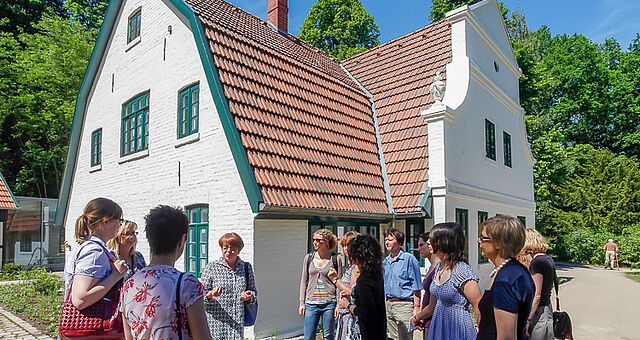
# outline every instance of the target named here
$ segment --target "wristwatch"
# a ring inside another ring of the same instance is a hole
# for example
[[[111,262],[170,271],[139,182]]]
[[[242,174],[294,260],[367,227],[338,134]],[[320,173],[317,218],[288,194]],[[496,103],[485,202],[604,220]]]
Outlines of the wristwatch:
[[[349,313],[352,313],[351,308],[351,306],[356,306],[352,303],[349,303],[347,307],[347,311],[348,309]]]

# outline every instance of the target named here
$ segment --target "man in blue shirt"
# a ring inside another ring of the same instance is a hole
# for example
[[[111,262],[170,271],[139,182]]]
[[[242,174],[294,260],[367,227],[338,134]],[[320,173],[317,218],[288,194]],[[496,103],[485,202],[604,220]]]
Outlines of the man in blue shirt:
[[[392,339],[397,340],[409,340],[413,339],[413,331],[410,331],[410,319],[420,311],[420,299],[422,287],[420,269],[417,259],[411,254],[404,251],[401,247],[406,236],[399,230],[395,228],[390,228],[384,232],[385,242],[385,246],[389,254],[383,261],[384,277],[385,302],[386,308],[388,336]]]

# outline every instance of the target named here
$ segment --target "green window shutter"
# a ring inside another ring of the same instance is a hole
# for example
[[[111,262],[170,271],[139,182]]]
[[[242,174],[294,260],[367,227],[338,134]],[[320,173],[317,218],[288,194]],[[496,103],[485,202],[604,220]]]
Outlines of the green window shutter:
[[[91,166],[95,166],[101,164],[101,148],[102,140],[101,142],[102,129],[98,129],[92,133],[91,140]]]
[[[131,100],[123,105],[122,113],[121,136],[121,156],[128,155],[148,148],[149,114],[149,93],[147,92]]]
[[[187,239],[187,244],[185,248],[185,271],[192,273],[199,278],[208,261],[208,222],[209,217],[208,212],[208,206],[197,206],[195,207],[187,208],[187,213],[189,217],[189,227]]]
[[[495,138],[495,126],[492,122],[485,118],[485,131],[486,153],[486,157],[496,161]]]
[[[178,139],[192,134],[198,132],[199,118],[199,85],[197,84],[185,89],[179,93],[178,108]]]
[[[456,208],[455,211],[456,219],[456,223],[458,223],[462,228],[464,233],[465,239],[466,240],[467,239],[468,231],[468,210],[466,209],[462,209]],[[466,251],[468,255],[468,246],[469,242],[465,242],[466,244]]]
[[[478,239],[481,235],[481,232],[480,225],[485,221],[488,219],[488,212],[480,211],[478,211]],[[485,263],[489,261],[488,258],[484,257],[481,253],[480,245],[478,242],[478,263]]]
[[[128,20],[128,22],[127,43],[129,43],[139,36],[140,36],[141,22],[141,10],[138,10],[130,16]]]
[[[512,167],[511,143],[511,137],[508,133],[503,131],[504,160],[504,164],[509,167]]]
[[[526,217],[524,216],[517,216],[518,220],[520,220],[520,221],[526,229]]]

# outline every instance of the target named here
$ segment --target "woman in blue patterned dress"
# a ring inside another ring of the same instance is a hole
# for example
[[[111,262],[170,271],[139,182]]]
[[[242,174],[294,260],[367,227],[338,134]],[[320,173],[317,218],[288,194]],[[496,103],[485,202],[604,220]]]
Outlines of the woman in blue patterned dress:
[[[430,287],[431,296],[429,306],[412,318],[414,324],[432,315],[431,323],[428,334],[428,340],[460,340],[475,339],[477,335],[474,321],[469,309],[471,304],[476,312],[476,319],[480,321],[480,315],[478,311],[478,303],[481,297],[481,293],[478,284],[479,279],[467,262],[467,255],[465,249],[465,237],[461,227],[456,222],[439,223],[431,229],[429,243],[434,252],[442,261],[436,265],[434,277]]]
[[[244,245],[242,238],[236,233],[227,233],[220,238],[219,242],[222,252],[222,257],[215,261],[208,263],[204,269],[200,280],[207,291],[205,302],[207,320],[213,339],[238,340],[244,340],[244,303],[257,303],[257,295],[254,274],[251,264],[240,259],[239,254]]]
[[[146,266],[145,260],[142,254],[136,251],[137,237],[137,224],[131,221],[125,220],[115,237],[111,239],[107,242],[107,246],[115,252],[117,258],[125,261],[129,269],[128,270],[124,277],[124,283],[136,273]]]

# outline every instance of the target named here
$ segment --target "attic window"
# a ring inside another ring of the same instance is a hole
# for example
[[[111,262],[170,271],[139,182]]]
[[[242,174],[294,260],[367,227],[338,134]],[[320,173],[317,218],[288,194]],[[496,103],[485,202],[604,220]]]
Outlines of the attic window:
[[[135,40],[140,36],[141,24],[141,9],[139,8],[129,17],[128,21],[127,40],[127,44],[131,43]]]
[[[499,66],[496,60],[495,62],[494,60],[493,65],[496,72],[499,72]]]

